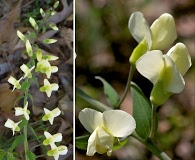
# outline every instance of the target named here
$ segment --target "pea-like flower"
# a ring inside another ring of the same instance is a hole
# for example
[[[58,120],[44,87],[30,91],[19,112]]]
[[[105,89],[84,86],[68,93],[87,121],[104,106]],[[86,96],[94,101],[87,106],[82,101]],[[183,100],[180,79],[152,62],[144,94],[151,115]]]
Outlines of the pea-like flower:
[[[44,107],[45,114],[42,118],[43,121],[49,121],[52,126],[53,124],[54,118],[60,115],[61,112],[59,108],[56,108],[51,111],[45,108]]]
[[[98,111],[88,108],[84,108],[79,114],[79,119],[81,123],[85,128],[85,129],[91,133],[92,133],[89,138],[88,140],[87,153],[85,153],[89,156],[93,156],[96,152],[100,154],[107,152],[107,156],[111,156],[115,138],[126,137],[130,135],[135,129],[136,127],[136,123],[133,117],[129,114],[121,110],[112,110],[106,111],[102,113]]]
[[[8,128],[12,129],[13,133],[14,136],[15,131],[20,131],[20,127],[17,125],[22,121],[20,121],[16,123],[10,119],[8,118],[4,126]]]
[[[18,80],[17,81],[14,77],[10,76],[10,79],[9,77],[8,82],[14,86],[12,91],[14,91],[16,87],[16,89],[21,89],[20,81],[24,78],[22,77]]]
[[[162,14],[158,19],[154,21],[150,28],[147,22],[144,17],[142,13],[138,12],[134,12],[130,17],[128,26],[130,31],[132,35],[139,44],[138,45],[134,50],[130,58],[130,60],[131,64],[135,64],[136,61],[144,54],[149,50],[161,50],[165,49],[171,45],[175,40],[177,37],[176,29],[175,24],[174,18],[169,14],[167,13]]]
[[[60,155],[64,155],[67,154],[68,150],[68,148],[66,146],[62,145],[60,146],[56,147],[58,146],[56,146],[52,148],[52,149],[47,152],[48,157],[49,156],[53,156],[55,160],[58,160]]]
[[[51,96],[51,92],[53,91],[57,91],[59,87],[58,84],[54,83],[50,84],[50,82],[46,79],[44,79],[44,87],[43,85],[40,89],[41,92],[46,92],[47,96],[50,97]]]
[[[28,119],[29,121],[29,117],[30,111],[27,109],[28,105],[28,101],[25,106],[24,107],[24,108],[19,107],[15,107],[15,116],[25,115],[24,116],[27,121]]]
[[[54,73],[58,71],[58,67],[56,66],[51,66],[51,65],[47,59],[40,59],[42,60],[38,61],[37,66],[35,70],[37,72],[45,73],[47,76],[47,78],[50,78],[51,77],[51,73]]]
[[[36,67],[34,66],[29,69],[24,63],[20,68],[24,73],[25,74],[23,78],[27,78],[25,77],[29,78],[33,78],[32,77],[31,71]]]
[[[26,49],[27,53],[29,56],[30,57],[34,56],[33,55],[33,50],[29,40],[27,40],[26,43]]]
[[[36,57],[38,61],[41,61],[42,59],[46,60],[51,61],[57,60],[59,57],[51,55],[47,55],[49,54],[45,55],[41,52],[46,52],[41,50],[42,49],[38,49],[36,52]]]
[[[49,145],[52,147],[50,148],[55,148],[55,142],[59,142],[62,141],[62,134],[60,133],[56,133],[58,134],[51,135],[49,132],[45,131],[44,134],[46,138],[43,142],[44,145]]]
[[[156,50],[150,51],[143,55],[136,63],[136,67],[140,74],[147,78],[148,79],[154,84],[150,97],[151,102],[156,105],[158,106],[164,103],[172,93],[180,93],[184,88],[185,82],[183,78],[183,77],[191,65],[191,59],[188,50],[185,45],[181,43],[177,43],[175,46],[170,49],[166,55],[162,55],[164,54],[159,50]]]

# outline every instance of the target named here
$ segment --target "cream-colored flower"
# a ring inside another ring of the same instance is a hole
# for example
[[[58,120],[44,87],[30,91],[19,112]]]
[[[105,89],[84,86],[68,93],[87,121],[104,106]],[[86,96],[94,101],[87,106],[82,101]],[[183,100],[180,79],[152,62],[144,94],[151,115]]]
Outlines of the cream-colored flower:
[[[44,107],[45,114],[42,118],[43,121],[49,121],[52,126],[53,124],[54,118],[60,115],[61,113],[60,109],[58,108],[56,108],[51,111],[45,108]]]
[[[22,121],[20,121],[16,123],[10,119],[8,118],[4,126],[8,128],[12,129],[13,133],[14,136],[15,131],[20,131],[20,127],[17,125]]]
[[[24,107],[24,108],[19,107],[15,107],[15,116],[25,115],[24,116],[27,121],[28,119],[29,121],[29,117],[30,111],[26,108],[28,108],[28,101],[25,106]]]
[[[177,37],[176,29],[175,24],[174,18],[169,14],[167,13],[162,14],[158,19],[157,18],[149,28],[149,26],[142,13],[138,12],[134,12],[130,17],[128,26],[130,31],[132,35],[139,44],[138,45],[134,50],[130,58],[130,60],[131,64],[135,64],[138,59],[149,50],[163,50],[170,46],[175,40]]]
[[[8,82],[14,86],[12,91],[14,91],[16,87],[16,89],[21,89],[20,81],[24,78],[22,77],[18,80],[17,81],[14,77],[10,76],[10,79],[9,77]]]
[[[40,89],[41,92],[46,92],[47,96],[50,97],[51,96],[51,92],[53,91],[57,91],[59,87],[58,84],[54,83],[50,84],[48,80],[46,79],[44,79],[44,87],[43,85]]]
[[[107,156],[111,156],[115,137],[126,137],[130,135],[135,129],[136,128],[136,124],[134,118],[129,114],[121,110],[112,110],[106,111],[102,113],[95,110],[88,108],[84,108],[79,114],[79,119],[81,123],[85,128],[85,129],[91,133],[92,133],[89,138],[88,140],[87,153],[85,153],[89,156],[93,156],[96,152],[100,154],[107,152]]]
[[[25,74],[23,78],[27,78],[25,77],[29,78],[33,78],[32,77],[31,71],[36,67],[34,66],[29,69],[24,63],[20,68],[24,73]]]
[[[49,156],[53,156],[55,160],[58,160],[60,155],[64,155],[67,154],[68,150],[68,148],[66,146],[62,145],[60,146],[56,147],[58,146],[56,146],[52,148],[52,149],[47,152],[48,157]]]
[[[48,79],[51,77],[51,73],[54,73],[58,71],[58,67],[56,66],[51,66],[51,65],[47,59],[40,59],[42,60],[38,61],[37,66],[35,71],[38,72],[45,73],[46,74]]]
[[[137,69],[140,73],[142,75],[151,81],[154,85],[150,97],[151,101],[156,105],[160,105],[163,104],[172,93],[180,93],[184,88],[185,83],[183,77],[191,65],[191,59],[187,49],[185,45],[181,43],[177,43],[175,46],[170,49],[166,55],[162,55],[164,54],[159,50],[156,50],[150,51],[143,55],[136,63],[136,67]]]
[[[46,138],[43,142],[44,145],[49,145],[52,147],[50,148],[55,148],[55,142],[59,142],[62,141],[62,134],[60,133],[56,133],[58,134],[51,135],[49,132],[45,131],[44,134]]]

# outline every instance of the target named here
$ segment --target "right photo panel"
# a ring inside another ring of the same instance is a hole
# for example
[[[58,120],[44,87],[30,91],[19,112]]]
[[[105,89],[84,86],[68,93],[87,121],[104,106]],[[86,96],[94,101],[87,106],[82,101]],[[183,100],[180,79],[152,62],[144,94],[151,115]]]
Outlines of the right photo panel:
[[[194,0],[181,1],[138,0],[76,0],[75,5],[75,50],[76,54],[75,67],[75,160],[193,160],[194,154],[194,136],[195,76],[195,68],[193,64],[195,57],[195,23]]]

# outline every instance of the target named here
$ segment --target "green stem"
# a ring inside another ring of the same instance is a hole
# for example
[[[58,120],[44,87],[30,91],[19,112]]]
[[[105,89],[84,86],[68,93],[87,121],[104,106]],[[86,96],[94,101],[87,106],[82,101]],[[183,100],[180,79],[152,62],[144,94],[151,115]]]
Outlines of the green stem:
[[[151,122],[151,128],[149,136],[149,138],[153,138],[156,133],[157,129],[157,116],[156,112],[157,106],[156,107],[153,103],[152,105],[152,109]]]
[[[28,160],[27,153],[28,149],[29,150],[28,146],[27,135],[27,126],[25,125],[23,129],[24,131],[24,144],[25,156],[25,160]]]
[[[28,145],[27,134],[28,136],[27,129],[27,125],[25,125],[23,129],[24,133],[24,144],[25,156],[25,160],[28,160],[27,151],[29,150]],[[24,99],[24,106],[27,102],[28,98],[29,87],[27,88],[25,88]],[[28,79],[26,80],[29,84],[30,83]]]
[[[128,79],[127,82],[125,90],[122,97],[118,103],[116,108],[119,108],[122,103],[127,95],[128,91],[129,91],[130,87],[134,72],[136,68],[134,65],[132,65],[129,71]]]
[[[141,138],[134,132],[132,135],[132,136],[146,146],[148,149],[149,150],[157,157],[161,160],[171,160],[171,159],[166,153],[159,149],[157,145],[149,138],[146,140],[144,140]]]

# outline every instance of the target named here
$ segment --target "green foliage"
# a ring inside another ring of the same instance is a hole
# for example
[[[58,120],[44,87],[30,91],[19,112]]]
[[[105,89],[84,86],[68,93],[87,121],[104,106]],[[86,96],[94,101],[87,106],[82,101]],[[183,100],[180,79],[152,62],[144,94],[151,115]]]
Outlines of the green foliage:
[[[133,115],[136,121],[136,130],[135,130],[138,135],[143,139],[147,139],[149,135],[150,131],[151,117],[152,110],[150,102],[147,99],[144,95],[140,88],[134,83],[131,83],[131,91],[133,99]]]
[[[79,149],[83,150],[87,150],[88,140],[90,135],[86,135],[84,136],[76,137],[75,140],[75,146]]]
[[[6,154],[5,150],[0,149],[0,160],[3,160],[5,155],[6,155]]]
[[[28,152],[26,153],[28,158],[30,159],[28,160],[35,160],[36,158],[36,157],[34,153],[30,151],[26,151]]]
[[[20,145],[20,144],[23,140],[24,136],[22,135],[20,135],[16,137],[13,142],[10,148],[9,149],[10,152],[13,152],[14,149]]]
[[[87,102],[91,105],[91,107],[100,111],[110,110],[112,108],[110,108],[104,104],[94,99],[81,90],[82,89],[76,88],[76,96],[78,96],[83,100]]]
[[[97,79],[98,79],[103,83],[104,87],[104,92],[110,105],[113,107],[111,108],[115,108],[120,99],[117,93],[113,87],[105,80],[102,78],[98,76],[94,77]]]
[[[87,150],[88,140],[90,136],[91,135],[87,135],[83,136],[77,137],[75,139],[75,146],[79,149],[83,150]],[[115,142],[113,147],[113,151],[117,150],[121,148],[125,145],[127,144],[128,140],[129,139],[127,139],[120,141],[119,139],[115,138]]]
[[[28,124],[28,121],[23,117],[21,120],[21,122],[19,124],[20,129],[21,129]]]

